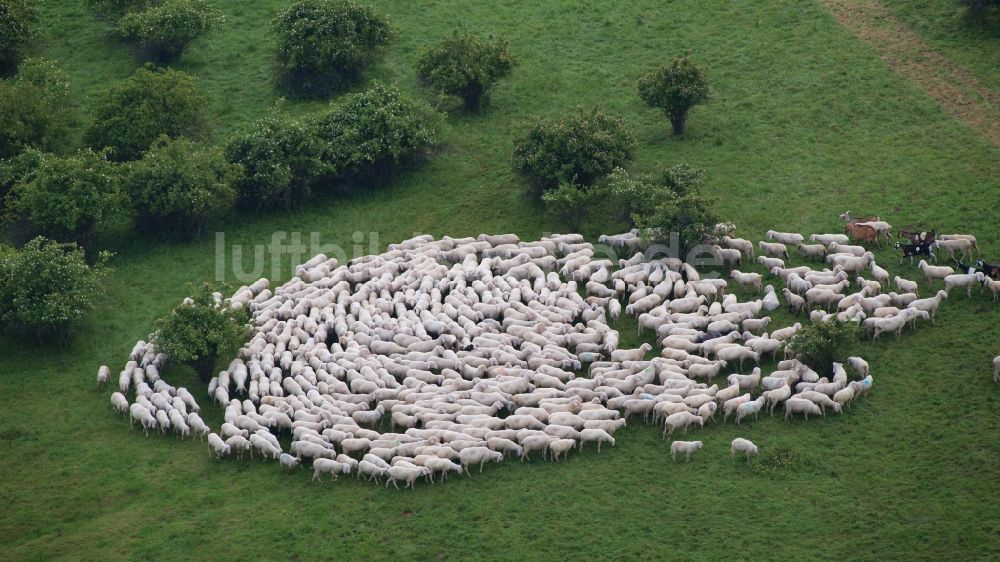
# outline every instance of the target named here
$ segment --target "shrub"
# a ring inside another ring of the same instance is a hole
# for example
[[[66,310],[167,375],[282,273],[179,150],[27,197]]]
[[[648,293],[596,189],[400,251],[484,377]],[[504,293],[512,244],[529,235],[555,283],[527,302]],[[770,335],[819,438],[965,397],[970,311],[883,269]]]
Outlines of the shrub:
[[[87,4],[96,17],[110,23],[117,23],[121,17],[129,13],[145,10],[153,3],[152,0],[88,0]]]
[[[37,33],[37,26],[39,22],[38,4],[37,0],[0,0],[0,76],[12,74],[16,71],[20,57],[25,46]]]
[[[453,95],[462,99],[466,109],[477,112],[492,86],[499,80],[508,75],[515,64],[514,58],[509,54],[507,42],[501,39],[484,39],[468,33],[455,33],[452,37],[437,45],[426,50],[417,62],[417,72],[420,79],[425,83],[442,94]]]
[[[515,142],[514,165],[516,170],[531,180],[537,190],[551,189],[564,182],[586,186],[603,177],[630,159],[635,142],[626,130],[621,119],[611,117],[595,109],[587,111],[581,109],[569,116],[557,121],[545,121],[533,126],[526,135]]]
[[[202,381],[207,381],[213,376],[215,364],[219,357],[232,354],[242,345],[250,330],[249,316],[245,308],[234,309],[225,301],[217,301],[211,285],[206,283],[192,296],[156,322],[157,330],[152,340],[170,360],[189,365],[194,369]]]
[[[61,149],[75,124],[74,111],[68,77],[53,61],[42,59],[28,59],[22,64],[19,74],[12,80],[0,81],[0,158],[10,158],[31,146],[48,152]]]
[[[47,156],[40,158],[38,167],[29,181],[15,185],[12,195],[11,208],[36,231],[51,238],[63,241],[77,241],[87,248],[96,229],[121,213],[123,207],[118,170],[101,155],[88,149],[69,157]]]
[[[277,60],[280,83],[289,89],[306,95],[324,95],[343,86],[357,78],[364,67],[390,42],[394,33],[388,21],[371,7],[348,0],[297,0],[279,12],[272,23],[272,31],[277,37]]]
[[[160,4],[142,11],[127,13],[119,22],[118,29],[123,38],[138,44],[149,58],[161,62],[169,62],[177,59],[191,42],[224,23],[224,16],[204,0],[165,0]]]
[[[139,69],[130,77],[113,88],[96,110],[96,119],[86,134],[87,143],[96,150],[109,148],[109,157],[116,161],[137,160],[159,136],[165,135],[171,138],[198,135],[203,128],[206,99],[198,88],[194,79],[185,73],[171,69],[156,69],[148,66]]]
[[[828,321],[803,325],[790,340],[788,346],[794,351],[797,358],[809,365],[820,374],[827,375],[832,374],[832,363],[836,361],[843,362],[850,353],[850,347],[857,339],[859,331],[858,323],[833,319]]]
[[[402,95],[396,88],[376,83],[372,88],[364,92],[349,95],[316,121],[316,131],[323,148],[323,158],[327,173],[331,173],[343,178],[356,179],[361,176],[368,178],[382,179],[396,166],[414,158],[437,142],[434,124],[435,114],[428,106]]]
[[[231,136],[225,147],[225,156],[228,161],[241,167],[236,183],[237,195],[241,204],[259,209],[277,205],[287,208],[305,200],[310,191],[311,184],[321,171],[320,144],[311,128],[300,122],[276,113],[258,120],[243,131]]]
[[[235,166],[225,161],[220,148],[201,147],[186,139],[171,140],[162,136],[160,141],[147,152],[143,159],[133,164],[126,180],[126,188],[136,216],[136,223],[139,228],[166,232],[175,238],[193,238],[199,236],[207,223],[223,214],[232,207],[235,197],[233,182]]]
[[[632,203],[635,209],[633,220],[638,227],[646,232],[646,236],[656,242],[672,244],[676,235],[676,257],[683,259],[693,257],[689,254],[704,239],[711,234],[720,220],[713,208],[714,202],[704,198],[700,193],[702,172],[684,166],[665,169],[657,189],[643,188],[648,191],[636,191],[640,195],[645,194],[649,199],[637,200]]]
[[[670,120],[675,135],[683,134],[688,113],[691,108],[702,103],[708,99],[709,89],[705,74],[686,57],[679,57],[672,62],[652,71],[638,81],[638,95],[648,105],[662,110]]]
[[[962,4],[966,5],[970,12],[982,12],[991,7],[1000,6],[1000,0],[960,0]]]
[[[0,160],[0,211],[5,210],[7,197],[11,192],[16,184],[29,182],[34,178],[36,171],[40,166],[46,155],[39,150],[28,149],[15,157],[7,160]]]
[[[87,265],[83,250],[74,244],[62,244],[39,237],[30,241],[20,250],[0,255],[0,322],[20,334],[42,340],[53,340],[64,344],[68,339],[72,324],[82,318],[103,292],[101,285],[109,270],[107,264],[111,255],[103,251],[93,265]]]
[[[594,186],[580,186],[569,183],[561,183],[558,187],[548,190],[541,197],[549,214],[558,222],[566,226],[575,232],[580,230],[583,223],[590,215],[590,211],[596,206],[602,204],[603,192]]]

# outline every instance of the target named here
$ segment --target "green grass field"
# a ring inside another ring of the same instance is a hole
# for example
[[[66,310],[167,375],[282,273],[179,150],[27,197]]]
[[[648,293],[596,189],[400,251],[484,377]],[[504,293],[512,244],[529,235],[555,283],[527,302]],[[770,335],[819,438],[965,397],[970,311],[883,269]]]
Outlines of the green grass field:
[[[188,284],[214,277],[215,240],[176,244],[145,237],[112,236],[105,242],[118,253],[106,296],[65,351],[0,339],[0,559],[358,559],[393,556],[408,559],[653,559],[996,559],[1000,554],[1000,387],[991,382],[990,358],[1000,353],[1000,306],[984,296],[951,295],[932,326],[859,349],[872,365],[875,390],[844,416],[807,421],[763,420],[740,429],[731,423],[694,432],[706,445],[688,465],[670,463],[668,444],[652,426],[630,422],[613,449],[571,454],[568,462],[505,463],[444,484],[397,492],[348,479],[311,484],[309,470],[283,476],[274,463],[209,460],[203,443],[132,433],[93,386],[98,365],[123,363],[132,344],[185,295]],[[492,106],[478,117],[450,113],[446,143],[430,162],[379,190],[345,199],[319,199],[300,210],[263,216],[241,214],[217,226],[230,244],[266,244],[274,231],[320,232],[323,242],[350,245],[352,232],[377,232],[382,246],[420,232],[458,236],[509,230],[529,238],[561,229],[528,199],[508,160],[514,140],[537,116],[560,115],[581,104],[621,115],[640,142],[633,168],[643,170],[683,162],[707,169],[711,193],[744,237],[759,239],[767,228],[805,232],[836,231],[839,212],[877,213],[897,227],[920,224],[977,235],[986,258],[1000,260],[1000,151],[897,76],[813,1],[703,2],[694,0],[593,2],[376,2],[399,28],[399,38],[368,77],[393,82],[420,96],[412,68],[418,51],[460,27],[506,35],[522,64],[492,95]],[[228,18],[226,29],[193,46],[177,66],[196,75],[213,94],[217,140],[276,104],[265,28],[279,1],[217,2]],[[78,1],[48,0],[39,54],[56,58],[72,73],[84,114],[105,88],[138,66],[124,47],[110,42]],[[685,51],[709,69],[714,98],[693,112],[685,139],[674,139],[664,117],[640,104],[633,84],[645,70]],[[729,460],[728,445],[734,436],[747,436],[764,449],[757,468]],[[915,279],[920,272],[885,250],[877,255],[890,271]],[[165,378],[192,388],[203,403],[204,388],[187,369],[172,369]],[[984,82],[996,85],[1000,74],[986,63],[974,69]],[[623,345],[636,343],[633,323],[622,322]],[[322,103],[286,103],[292,113],[316,110]],[[222,412],[207,407],[206,421],[217,426]]]

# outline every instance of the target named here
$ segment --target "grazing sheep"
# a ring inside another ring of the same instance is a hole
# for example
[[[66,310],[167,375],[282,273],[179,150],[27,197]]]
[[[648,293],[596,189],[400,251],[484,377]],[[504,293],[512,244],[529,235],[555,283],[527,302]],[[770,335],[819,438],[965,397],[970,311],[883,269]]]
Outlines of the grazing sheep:
[[[950,266],[932,266],[927,263],[925,259],[918,262],[918,268],[924,273],[927,283],[930,284],[935,279],[943,279],[949,275],[956,273]]]
[[[789,256],[786,245],[778,242],[772,243],[762,241],[758,243],[758,248],[760,249],[761,253],[767,256],[782,258],[789,261]]]
[[[215,433],[209,433],[208,439],[209,455],[214,452],[218,460],[222,458],[221,457],[230,453],[230,447]]]
[[[801,245],[805,239],[801,234],[795,233],[781,232],[770,230],[766,231],[766,238],[769,240],[774,240],[778,242],[790,245],[797,246]]]
[[[286,453],[281,453],[278,458],[280,467],[284,471],[293,471],[299,465],[300,461],[299,459],[293,456]]]
[[[117,413],[123,414],[128,411],[129,407],[129,403],[126,397],[122,393],[118,392],[114,392],[111,396],[111,402],[112,406]]]
[[[863,358],[855,356],[851,356],[847,358],[847,362],[858,375],[863,378],[869,374],[869,365]]]
[[[899,276],[895,276],[893,281],[897,288],[906,293],[912,293],[917,294],[919,286],[918,283],[901,277]]]
[[[745,287],[750,287],[754,288],[756,292],[760,292],[762,285],[762,278],[760,274],[756,273],[744,273],[736,269],[732,270],[730,275],[736,282]]]
[[[742,419],[752,414],[756,420],[760,410],[765,406],[766,398],[763,396],[759,396],[756,400],[752,400],[741,404],[737,407],[736,420],[737,425],[740,425]]]
[[[819,407],[819,406],[808,400],[797,398],[790,398],[784,402],[785,414],[786,421],[792,414],[803,414],[807,420],[809,414],[818,415],[823,415]]]
[[[335,481],[340,474],[349,474],[351,470],[350,464],[340,462],[336,460],[323,458],[317,458],[312,462],[313,470],[313,476],[312,480],[318,480],[322,482],[321,474],[330,474]]]
[[[703,441],[675,441],[671,443],[671,453],[672,461],[676,463],[676,456],[679,452],[685,454],[685,462],[689,462],[692,454],[703,447]]]
[[[994,369],[993,378],[994,382],[1000,382],[1000,356],[998,356],[993,359],[993,365]]]
[[[468,467],[475,464],[479,464],[479,472],[482,473],[485,462],[501,462],[503,459],[503,454],[489,449],[489,448],[482,446],[463,448],[459,453],[460,464],[464,469],[467,475],[469,472]]]
[[[747,462],[749,462],[751,456],[758,456],[758,449],[756,445],[747,439],[741,438],[735,438],[731,443],[731,458],[734,458],[737,453],[745,454]]]
[[[601,443],[607,442],[614,446],[615,446],[615,439],[604,430],[595,428],[593,429],[583,429],[580,433],[580,441],[579,446],[582,452],[584,443],[589,442],[597,442],[598,454],[600,451]]]
[[[967,288],[967,297],[971,298],[971,292],[973,286],[982,282],[985,278],[984,274],[979,272],[968,274],[954,274],[946,276],[943,280],[945,285],[945,291],[950,293],[951,288]]]

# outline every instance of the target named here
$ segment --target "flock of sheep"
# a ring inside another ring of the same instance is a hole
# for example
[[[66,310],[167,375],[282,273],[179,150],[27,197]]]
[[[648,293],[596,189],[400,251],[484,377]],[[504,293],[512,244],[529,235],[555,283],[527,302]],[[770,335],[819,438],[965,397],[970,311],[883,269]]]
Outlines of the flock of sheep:
[[[703,278],[694,267],[675,258],[647,259],[637,231],[601,238],[600,243],[627,250],[628,260],[597,259],[594,246],[575,234],[551,236],[527,243],[512,234],[461,239],[420,236],[342,265],[321,254],[298,267],[295,278],[272,290],[265,278],[225,299],[217,293],[217,306],[246,307],[256,329],[235,360],[208,384],[209,397],[225,408],[224,421],[215,433],[199,416],[200,406],[188,390],[169,385],[159,374],[167,358],[149,342],[137,342],[111,396],[111,405],[145,430],[206,436],[211,454],[272,457],[289,470],[308,458],[316,479],[344,474],[412,486],[420,478],[434,479],[513,456],[524,460],[535,454],[555,461],[587,443],[615,445],[614,434],[634,415],[662,424],[666,438],[693,425],[734,417],[736,424],[782,405],[785,418],[837,412],[872,388],[868,364],[857,356],[848,360],[855,381],[842,364],[834,364],[829,381],[795,357],[786,344],[802,324],[768,331],[770,312],[782,306],[775,289],[755,273],[730,272],[734,282],[764,293],[758,300],[739,302],[725,279]],[[862,321],[875,337],[932,317],[947,292],[919,299],[916,284],[897,277],[893,282],[902,293],[887,293],[889,275],[864,248],[850,246],[841,235],[813,235],[809,246],[799,234],[769,232],[758,260],[787,285],[781,292],[792,312],[806,312],[818,323],[834,317]],[[623,311],[638,318],[639,329],[655,330],[660,356],[646,359],[653,346],[619,349],[619,332],[610,326],[621,315]],[[721,233],[712,251],[733,266],[754,258],[754,244]],[[789,246],[797,247],[804,258],[825,259],[832,268],[786,267]],[[742,375],[744,365],[784,352],[775,372],[762,376],[759,366]],[[670,454],[689,457],[703,445],[700,441],[673,441]],[[740,437],[731,443],[731,454],[756,455],[757,446]],[[111,370],[101,366],[97,382],[108,383]],[[284,431],[292,436],[287,451],[277,437]],[[721,387],[716,381],[726,370],[732,372]],[[845,294],[853,279],[857,292]]]

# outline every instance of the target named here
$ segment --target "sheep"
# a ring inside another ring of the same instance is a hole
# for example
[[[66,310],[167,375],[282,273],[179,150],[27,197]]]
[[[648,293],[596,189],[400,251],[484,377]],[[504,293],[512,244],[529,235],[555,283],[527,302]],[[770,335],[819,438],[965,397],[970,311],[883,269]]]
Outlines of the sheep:
[[[211,455],[213,451],[218,459],[220,459],[224,456],[230,454],[230,448],[217,433],[209,433],[208,440],[209,454]]]
[[[749,286],[754,288],[756,292],[760,292],[762,285],[762,279],[760,274],[756,273],[744,273],[735,269],[731,271],[730,276],[740,284],[745,287]]]
[[[897,288],[906,293],[912,293],[917,294],[919,287],[918,283],[906,279],[899,276],[895,276],[893,280],[894,283]]]
[[[784,268],[785,262],[778,258],[774,258],[766,256],[760,256],[757,258],[757,262],[764,266],[769,272],[775,268]]]
[[[846,359],[848,363],[857,375],[863,378],[869,374],[869,365],[863,358],[855,356],[851,356]]]
[[[983,280],[983,290],[989,289],[992,293],[994,302],[998,300],[998,296],[1000,296],[1000,281],[985,277]]]
[[[700,405],[697,415],[705,421],[714,421],[714,416],[718,408],[718,404],[714,401]]]
[[[792,414],[803,414],[807,420],[809,414],[818,415],[823,415],[819,407],[811,401],[799,398],[790,398],[784,402],[785,414],[786,421]]]
[[[758,243],[758,247],[762,253],[768,256],[782,258],[786,260],[790,260],[786,245],[783,243],[778,242],[770,243],[762,241]]]
[[[749,375],[732,374],[727,377],[727,382],[732,385],[738,385],[740,390],[751,390],[760,384],[761,377],[760,368],[755,368],[753,373]]]
[[[843,234],[810,234],[810,240],[828,246],[834,243],[846,244],[849,240],[848,236]]]
[[[736,412],[740,404],[750,401],[751,397],[751,393],[747,393],[727,400],[723,403],[724,417],[724,421],[728,419],[728,416]]]
[[[335,481],[340,474],[349,474],[351,470],[351,464],[343,463],[333,459],[318,458],[312,461],[313,471],[313,481],[319,480],[322,483],[322,474],[330,474]]]
[[[479,464],[479,472],[482,473],[485,462],[501,462],[503,459],[503,454],[492,450],[484,446],[477,446],[475,447],[463,448],[459,453],[459,460],[466,473],[469,474],[469,465],[475,464]]]
[[[993,359],[993,365],[994,369],[993,378],[994,382],[1000,382],[1000,356],[998,356]]]
[[[756,445],[747,439],[741,438],[735,438],[731,443],[731,458],[735,458],[737,453],[745,454],[747,462],[750,462],[750,456],[758,456],[758,449]]]
[[[128,411],[129,407],[129,403],[126,397],[122,393],[118,392],[114,392],[111,396],[111,402],[112,406],[117,413],[122,414]]]
[[[720,243],[726,248],[739,250],[742,253],[749,258],[754,258],[754,253],[753,244],[748,240],[737,238],[732,238],[728,236],[723,236]]]
[[[108,385],[110,377],[110,369],[105,365],[101,365],[99,368],[96,379],[98,389],[104,388]]]
[[[671,453],[672,461],[676,463],[676,456],[678,452],[685,454],[685,462],[689,462],[692,454],[703,447],[703,441],[675,441],[671,443]]]
[[[801,234],[795,233],[779,232],[771,230],[766,231],[766,238],[769,240],[774,240],[778,242],[790,245],[797,246],[801,245],[805,239]]]
[[[939,290],[937,294],[933,297],[915,300],[906,307],[909,309],[914,309],[924,311],[929,313],[931,322],[933,323],[936,312],[942,301],[947,298],[948,294],[945,290]]]
[[[764,406],[766,401],[765,397],[761,396],[756,399],[741,404],[737,407],[736,420],[737,425],[740,425],[741,420],[745,417],[752,415],[756,418],[760,411]]]
[[[286,453],[281,453],[278,458],[280,467],[281,467],[282,471],[293,471],[299,465],[300,461],[299,459],[293,456]]]
[[[769,413],[772,417],[775,406],[791,397],[793,391],[786,381],[784,385],[772,390],[765,391],[761,394],[765,399],[766,403],[769,407]]]
[[[930,284],[935,279],[943,279],[949,275],[956,273],[950,266],[931,266],[924,260],[920,260],[918,263],[918,268],[924,273],[927,283]]]
[[[947,251],[953,260],[957,251],[960,254],[960,258],[963,260],[971,258],[973,245],[971,240],[965,239],[951,239],[947,240],[937,239],[931,245],[932,248],[941,248]]]
[[[560,453],[561,454],[566,453],[576,446],[576,441],[572,439],[558,439],[551,442],[548,449],[552,452],[552,459],[558,463]]]
[[[644,342],[639,348],[633,349],[620,349],[614,350],[611,354],[611,361],[615,362],[632,361],[639,361],[646,353],[652,349],[652,345]]]
[[[585,442],[597,442],[597,451],[600,452],[601,444],[606,442],[612,444],[610,445],[615,446],[615,440],[612,436],[602,429],[593,428],[591,429],[583,429],[580,433],[580,441],[579,445],[581,452]]]
[[[983,281],[985,277],[981,271],[969,274],[955,274],[949,275],[944,278],[945,291],[950,293],[950,290],[955,287],[967,289],[967,297],[971,298],[971,291],[973,286]]]
[[[806,309],[806,302],[804,298],[791,292],[788,288],[783,288],[782,293],[789,305],[789,313],[793,312],[797,315]]]
[[[833,401],[837,403],[842,408],[852,401],[855,396],[855,391],[853,386],[847,386],[846,387],[836,392],[833,397]]]
[[[398,490],[398,481],[405,481],[405,486],[415,490],[415,481],[422,476],[428,476],[431,472],[425,467],[414,467],[398,465],[392,465],[385,472],[388,476],[386,487],[391,483]]]
[[[435,457],[425,459],[424,465],[429,471],[428,476],[433,484],[434,480],[434,474],[440,472],[442,476],[442,481],[446,479],[448,472],[456,472],[461,474],[463,470],[462,466],[448,459]]]

